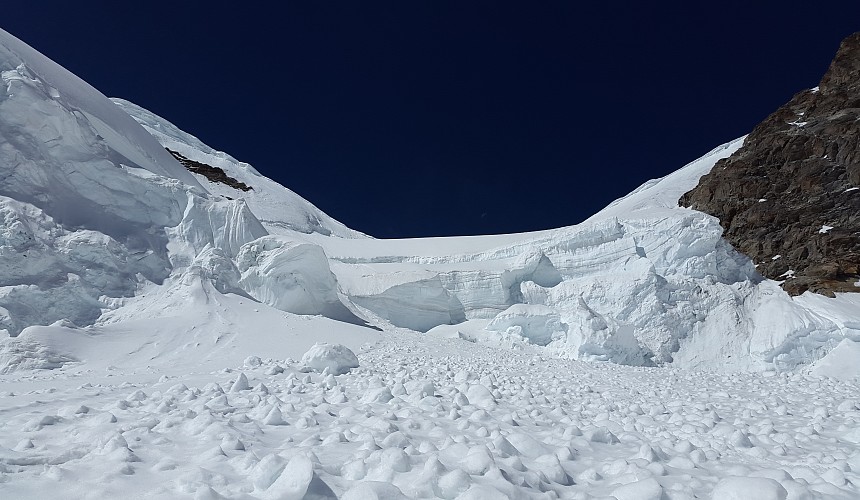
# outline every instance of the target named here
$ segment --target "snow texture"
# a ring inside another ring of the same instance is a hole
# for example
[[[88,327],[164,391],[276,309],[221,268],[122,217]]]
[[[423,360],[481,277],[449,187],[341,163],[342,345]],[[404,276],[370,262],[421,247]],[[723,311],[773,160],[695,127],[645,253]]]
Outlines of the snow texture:
[[[674,498],[855,498],[860,477],[860,404],[858,383],[801,374],[722,374],[671,368],[647,368],[559,359],[533,344],[514,351],[404,331],[355,350],[361,366],[343,375],[305,371],[305,364],[290,360],[274,336],[241,345],[227,336],[219,340],[236,347],[221,351],[200,329],[190,329],[173,321],[163,322],[191,333],[199,346],[178,349],[168,330],[150,337],[155,342],[129,358],[130,336],[144,336],[159,324],[117,324],[89,334],[66,327],[44,327],[27,334],[28,341],[45,343],[62,338],[80,361],[51,370],[19,371],[1,375],[0,462],[3,498],[116,498],[130,491],[147,498],[303,498],[412,498],[598,498],[651,499]],[[289,322],[300,339],[333,330],[337,322],[309,317]],[[234,301],[224,309],[240,308],[240,314],[254,314]],[[250,334],[237,323],[234,336]],[[255,347],[268,354],[248,357]]]

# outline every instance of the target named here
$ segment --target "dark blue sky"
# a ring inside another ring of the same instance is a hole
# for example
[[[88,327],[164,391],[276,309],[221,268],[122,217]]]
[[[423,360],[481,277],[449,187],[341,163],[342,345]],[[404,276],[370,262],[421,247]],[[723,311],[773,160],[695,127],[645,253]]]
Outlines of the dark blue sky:
[[[535,230],[577,223],[650,178],[663,176],[722,143],[741,136],[799,90],[816,85],[843,37],[860,28],[860,1],[847,2],[708,2],[706,9],[697,2],[416,2],[189,2],[15,2],[3,7],[2,26],[108,94],[136,102],[286,185],[349,226],[378,237],[479,234]]]

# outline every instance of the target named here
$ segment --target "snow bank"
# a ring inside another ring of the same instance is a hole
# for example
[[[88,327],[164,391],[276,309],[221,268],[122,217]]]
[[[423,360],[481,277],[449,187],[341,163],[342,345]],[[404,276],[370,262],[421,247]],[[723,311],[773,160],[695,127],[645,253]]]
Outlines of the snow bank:
[[[534,233],[472,237],[377,241],[347,229],[298,196],[226,154],[218,152],[163,119],[126,101],[112,101],[10,35],[0,30],[0,75],[6,88],[0,95],[0,215],[5,223],[0,234],[0,327],[14,335],[29,325],[67,319],[79,325],[139,317],[142,310],[154,313],[155,303],[136,299],[144,290],[178,300],[188,296],[205,303],[224,293],[249,297],[285,312],[328,317],[361,325],[360,313],[384,328],[399,327],[422,331],[478,319],[487,325],[433,333],[517,348],[531,348],[522,339],[566,357],[641,365],[672,363],[678,366],[732,370],[767,369],[788,370],[821,358],[843,339],[859,336],[858,299],[789,298],[774,282],[762,280],[751,263],[722,240],[720,223],[711,216],[676,206],[679,197],[719,160],[741,146],[742,139],[726,144],[664,178],[650,181],[579,225]],[[254,188],[246,192],[206,181],[208,192],[162,146],[219,169]],[[141,310],[115,312],[136,303]]]
[[[398,256],[364,258],[336,257],[333,268],[348,297],[354,302],[396,326],[425,331],[439,325],[457,323],[470,319],[489,319],[514,304],[522,302],[520,284],[529,280],[551,288],[561,281],[561,277],[548,257],[531,245],[515,249],[505,249],[473,255],[451,255],[446,257]],[[326,248],[330,248],[328,241],[319,243]],[[365,271],[358,275],[354,272],[360,270]]]

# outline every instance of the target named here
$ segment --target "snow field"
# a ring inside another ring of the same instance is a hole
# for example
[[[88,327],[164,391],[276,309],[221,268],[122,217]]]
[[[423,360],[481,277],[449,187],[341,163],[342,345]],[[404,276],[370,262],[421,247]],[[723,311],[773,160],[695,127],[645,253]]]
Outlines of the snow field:
[[[0,396],[0,485],[4,498],[107,498],[132,495],[149,498],[475,498],[667,499],[704,498],[789,498],[857,498],[860,463],[860,403],[858,383],[801,375],[726,374],[632,367],[555,359],[528,345],[521,350],[497,349],[456,339],[428,338],[400,331],[358,352],[360,366],[343,375],[313,371],[303,362],[248,357],[241,365],[212,372],[128,373],[119,370],[100,378],[82,366],[1,375],[4,389]]]

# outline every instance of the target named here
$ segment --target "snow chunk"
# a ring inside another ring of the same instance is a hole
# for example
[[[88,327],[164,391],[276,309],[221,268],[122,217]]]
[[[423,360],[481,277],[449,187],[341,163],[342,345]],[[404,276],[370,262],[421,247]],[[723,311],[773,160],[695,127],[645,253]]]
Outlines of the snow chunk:
[[[612,491],[611,495],[618,500],[661,500],[663,497],[663,489],[659,483],[652,477],[621,486]]]
[[[297,455],[290,459],[275,481],[268,488],[262,496],[263,499],[280,500],[300,500],[304,497],[313,478],[313,464],[309,458],[303,455]]]
[[[484,485],[473,485],[470,489],[463,494],[457,497],[458,500],[504,500],[510,498],[509,496],[490,486]]]
[[[825,376],[843,380],[860,379],[860,342],[856,342],[848,339],[844,339],[824,357],[815,363],[811,370],[812,374],[821,376]]]
[[[254,487],[260,490],[264,490],[268,488],[277,480],[287,464],[286,460],[278,454],[272,454],[266,456],[255,465],[250,474],[250,480]]]
[[[366,481],[358,484],[349,489],[343,496],[341,500],[407,500],[407,497],[403,494],[401,490],[392,484],[374,481]]]
[[[491,331],[504,332],[513,327],[519,327],[522,336],[535,344],[545,346],[555,339],[563,335],[567,330],[567,325],[561,322],[559,314],[554,309],[543,305],[521,304],[514,304],[506,310],[498,314],[486,328]]]
[[[302,363],[313,370],[320,372],[328,368],[330,373],[338,375],[347,373],[350,369],[359,367],[359,362],[357,357],[350,349],[343,345],[339,344],[316,343],[302,357]]]
[[[237,378],[232,385],[229,392],[237,392],[244,391],[250,389],[249,381],[247,377],[244,373],[240,373]]]
[[[278,309],[297,314],[319,314],[337,320],[353,323],[362,323],[340,300],[338,293],[338,283],[330,269],[328,259],[322,248],[317,245],[299,242],[276,236],[265,236],[242,246],[236,259],[241,276],[240,285],[255,298]]]
[[[773,479],[754,477],[729,477],[719,481],[712,493],[711,498],[714,500],[744,500],[754,498],[758,500],[785,500],[788,494],[785,488],[779,483]]]
[[[471,384],[466,391],[466,396],[471,404],[475,405],[482,408],[493,408],[496,404],[496,400],[491,391],[485,386],[481,384]]]

